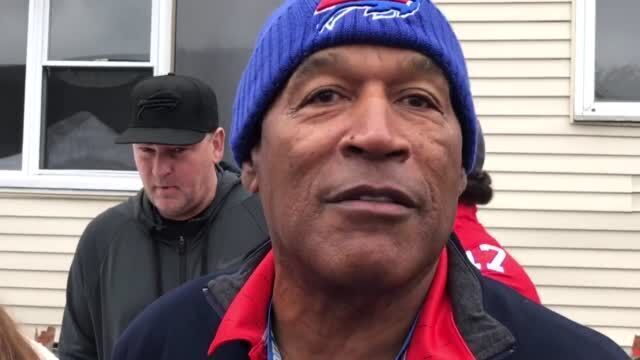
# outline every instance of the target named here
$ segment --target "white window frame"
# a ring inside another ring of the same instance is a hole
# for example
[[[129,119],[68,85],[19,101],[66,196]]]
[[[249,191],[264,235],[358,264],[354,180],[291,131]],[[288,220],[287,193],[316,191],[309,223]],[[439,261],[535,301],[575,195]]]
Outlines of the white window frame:
[[[148,62],[66,61],[47,61],[49,33],[49,5],[51,0],[29,0],[24,112],[23,119],[24,128],[23,132],[22,163],[20,170],[0,170],[0,188],[9,189],[22,188],[59,190],[63,192],[71,190],[128,191],[140,189],[142,184],[136,171],[88,170],[52,170],[40,168],[41,142],[42,112],[43,80],[43,68],[48,67],[94,67],[138,68],[147,67],[153,69],[153,75],[165,74],[173,70],[174,28],[175,0],[152,0],[150,35],[150,58]]]
[[[575,27],[575,43],[576,55],[574,83],[575,88],[574,111],[574,120],[579,121],[616,123],[625,122],[640,122],[640,102],[609,102],[595,101],[595,72],[596,40],[596,4],[596,0],[576,0]]]

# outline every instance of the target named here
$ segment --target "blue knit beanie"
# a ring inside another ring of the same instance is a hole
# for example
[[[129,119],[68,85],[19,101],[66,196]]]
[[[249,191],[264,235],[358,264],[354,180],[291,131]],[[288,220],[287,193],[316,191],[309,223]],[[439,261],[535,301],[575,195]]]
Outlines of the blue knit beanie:
[[[479,121],[477,123],[477,133],[476,148],[474,164],[472,169],[469,173],[475,173],[477,174],[482,173],[485,159],[485,143],[481,125]]]
[[[426,55],[438,64],[448,79],[452,104],[461,126],[463,139],[463,164],[466,171],[472,171],[475,155],[477,134],[477,122],[464,58],[459,42],[446,18],[429,0],[286,0],[269,18],[259,35],[255,49],[239,83],[233,110],[233,120],[231,134],[231,145],[235,160],[240,165],[249,158],[251,150],[259,141],[263,119],[268,109],[286,84],[292,74],[305,58],[316,52],[327,48],[351,44],[368,44],[410,49]]]

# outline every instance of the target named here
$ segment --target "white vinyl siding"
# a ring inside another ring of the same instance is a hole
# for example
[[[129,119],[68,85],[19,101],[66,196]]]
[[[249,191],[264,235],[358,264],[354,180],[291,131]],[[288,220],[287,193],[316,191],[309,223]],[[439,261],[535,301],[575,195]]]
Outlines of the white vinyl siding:
[[[58,328],[57,337],[65,303],[65,291],[68,272],[79,237],[88,222],[102,211],[124,199],[124,194],[106,196],[94,195],[53,195],[45,193],[35,194],[6,192],[0,194],[0,302],[22,326],[26,335],[32,336],[36,328],[43,331],[48,325]]]
[[[463,44],[478,112],[485,134],[487,152],[486,165],[494,181],[496,195],[490,205],[480,211],[480,218],[490,231],[526,269],[536,284],[544,304],[566,316],[606,334],[628,350],[635,334],[640,334],[640,199],[640,127],[583,125],[572,122],[573,12],[573,2],[568,0],[439,0],[440,7],[453,24]]]

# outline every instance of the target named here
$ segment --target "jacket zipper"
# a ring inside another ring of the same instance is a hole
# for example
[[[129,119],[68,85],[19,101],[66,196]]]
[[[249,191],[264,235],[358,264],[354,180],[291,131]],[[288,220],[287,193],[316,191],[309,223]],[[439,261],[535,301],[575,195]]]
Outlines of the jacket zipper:
[[[185,256],[186,242],[185,237],[181,235],[179,239],[178,246],[178,252],[180,259],[179,279],[180,285],[186,282],[186,261]]]

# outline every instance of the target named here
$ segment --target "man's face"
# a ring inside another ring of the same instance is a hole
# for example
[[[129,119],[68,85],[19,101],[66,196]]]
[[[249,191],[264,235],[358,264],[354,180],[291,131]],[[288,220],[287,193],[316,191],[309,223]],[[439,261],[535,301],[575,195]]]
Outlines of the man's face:
[[[215,165],[222,159],[224,147],[224,131],[220,128],[213,133],[207,135],[201,142],[191,145],[183,146],[148,144],[134,144],[133,149],[135,162],[147,195],[163,217],[174,220],[184,220],[189,219],[197,215],[207,207],[214,198],[217,185],[217,178],[215,172]]]
[[[250,161],[243,164],[243,181],[251,191],[259,191],[279,261],[300,269],[310,269],[331,284],[342,286],[400,286],[416,279],[433,267],[451,231],[458,197],[464,188],[466,179],[461,160],[462,137],[460,127],[451,105],[448,82],[439,68],[426,57],[416,52],[376,46],[344,46],[318,52],[310,57],[298,68],[266,115],[263,124],[260,144],[253,149]]]

